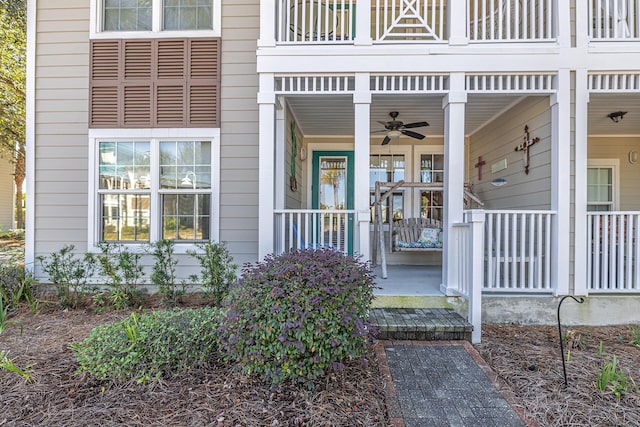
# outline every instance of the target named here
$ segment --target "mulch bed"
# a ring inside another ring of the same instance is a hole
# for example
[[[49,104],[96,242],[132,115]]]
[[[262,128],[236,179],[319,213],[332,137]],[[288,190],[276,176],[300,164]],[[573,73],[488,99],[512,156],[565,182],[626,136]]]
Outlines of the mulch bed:
[[[284,386],[274,389],[221,364],[213,364],[206,369],[190,371],[163,381],[145,384],[126,383],[114,384],[99,382],[75,373],[78,366],[67,344],[84,339],[93,327],[125,317],[129,312],[107,312],[99,314],[82,311],[49,310],[36,316],[27,312],[13,318],[22,324],[13,324],[0,335],[0,351],[9,351],[9,358],[22,368],[30,364],[33,384],[28,384],[21,376],[0,369],[0,425],[77,426],[81,425],[186,426],[386,426],[387,422],[384,392],[373,351],[368,355],[369,365],[367,369],[359,363],[347,367],[344,371],[331,374],[311,392],[299,387]]]
[[[527,418],[542,426],[640,426],[640,394],[630,385],[626,395],[618,398],[610,390],[602,392],[596,388],[596,381],[604,361],[609,361],[616,355],[619,367],[633,379],[640,379],[640,349],[631,342],[628,326],[590,327],[577,327],[563,328],[563,334],[567,335],[568,346],[571,352],[566,366],[568,385],[565,389],[557,326],[483,325],[483,343],[475,347],[499,377],[499,386],[505,394],[512,395],[515,406],[523,412]],[[600,351],[600,342],[602,342],[602,355]],[[565,358],[568,349],[565,345]]]

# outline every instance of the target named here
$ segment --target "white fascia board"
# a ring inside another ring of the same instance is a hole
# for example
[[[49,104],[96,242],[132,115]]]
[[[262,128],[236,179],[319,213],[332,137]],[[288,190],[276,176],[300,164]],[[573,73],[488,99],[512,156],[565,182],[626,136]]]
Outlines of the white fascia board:
[[[258,56],[257,61],[257,69],[259,73],[267,72],[281,74],[309,73],[310,69],[315,73],[355,73],[359,72],[382,73],[422,73],[426,72],[439,73],[462,72],[470,73],[531,72],[555,72],[559,69],[566,68],[570,69],[583,64],[586,60],[575,52],[571,55],[541,55],[533,57],[527,54],[511,55],[487,55],[482,57],[465,55],[426,55],[412,56],[410,61],[403,60],[402,56],[369,55],[344,57],[340,56],[326,56],[310,55],[308,51],[306,56]]]

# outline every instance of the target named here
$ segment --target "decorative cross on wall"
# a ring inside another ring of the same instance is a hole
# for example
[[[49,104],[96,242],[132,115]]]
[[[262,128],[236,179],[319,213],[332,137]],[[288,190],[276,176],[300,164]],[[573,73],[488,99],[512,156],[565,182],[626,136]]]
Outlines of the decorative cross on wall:
[[[525,135],[522,144],[515,147],[515,151],[524,151],[525,157],[525,174],[529,174],[530,150],[529,148],[541,140],[537,137],[533,139],[530,139],[529,128],[528,130],[528,125],[525,125],[524,132],[525,130]]]
[[[482,159],[482,156],[479,156],[478,159],[478,163],[477,163],[473,166],[478,169],[478,179],[479,181],[482,180],[482,166],[486,164],[486,161]]]

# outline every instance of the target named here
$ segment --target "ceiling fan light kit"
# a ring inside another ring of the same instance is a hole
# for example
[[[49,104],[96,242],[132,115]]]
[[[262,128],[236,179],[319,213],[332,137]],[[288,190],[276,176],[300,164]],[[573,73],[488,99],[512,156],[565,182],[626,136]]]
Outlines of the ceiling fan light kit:
[[[398,139],[402,135],[421,140],[425,138],[425,136],[421,134],[407,129],[429,126],[428,122],[417,122],[404,124],[401,120],[396,120],[399,114],[396,110],[389,113],[391,120],[386,122],[378,121],[378,123],[382,124],[385,129],[376,131],[373,133],[385,133],[385,136],[382,142],[382,145],[386,145],[394,139]]]

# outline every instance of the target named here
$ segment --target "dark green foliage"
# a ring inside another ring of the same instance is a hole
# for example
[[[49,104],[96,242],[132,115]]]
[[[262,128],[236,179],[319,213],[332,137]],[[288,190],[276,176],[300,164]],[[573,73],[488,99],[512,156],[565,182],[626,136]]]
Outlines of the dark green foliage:
[[[175,270],[178,261],[174,256],[174,241],[170,240],[161,240],[149,245],[151,254],[155,261],[150,279],[153,284],[157,286],[160,295],[162,299],[163,304],[167,306],[174,306],[178,298],[186,292],[186,283],[183,281],[177,282]]]
[[[187,252],[197,259],[201,267],[201,277],[195,275],[191,277],[193,282],[199,282],[205,293],[205,295],[213,300],[214,304],[219,304],[225,297],[231,284],[236,278],[236,271],[237,265],[233,263],[233,259],[230,254],[226,246],[223,242],[218,243],[209,241],[209,242],[197,245],[198,251],[191,250]]]
[[[276,383],[286,380],[301,381],[311,381],[323,375],[330,369],[342,369],[344,363],[362,356],[366,348],[367,330],[366,322],[368,309],[373,298],[374,280],[368,265],[356,259],[331,250],[307,250],[267,256],[263,262],[244,267],[242,278],[234,284],[226,303],[228,310],[220,329],[228,359],[240,364],[246,373],[255,373],[267,380]]]
[[[168,311],[158,311],[142,314],[134,313],[126,319],[94,328],[85,340],[71,345],[82,370],[101,380],[125,381],[132,379],[141,382],[169,376],[174,373],[200,367],[216,357],[219,346],[217,329],[220,310],[215,308],[200,308],[198,309],[176,309]]]
[[[73,252],[75,246],[71,245],[66,245],[61,249],[46,257],[36,257],[42,266],[43,271],[49,276],[49,279],[56,288],[56,296],[59,303],[64,307],[77,307],[81,298],[85,295],[88,290],[88,282],[95,270],[92,256],[88,253],[82,258],[76,257]]]
[[[100,274],[104,277],[105,281],[104,285],[108,287],[108,302],[116,309],[123,309],[132,306],[138,299],[140,292],[138,288],[141,281],[144,275],[140,261],[142,254],[131,252],[123,246],[117,244],[102,242],[97,245],[101,252],[97,254],[86,255],[96,263]]]

